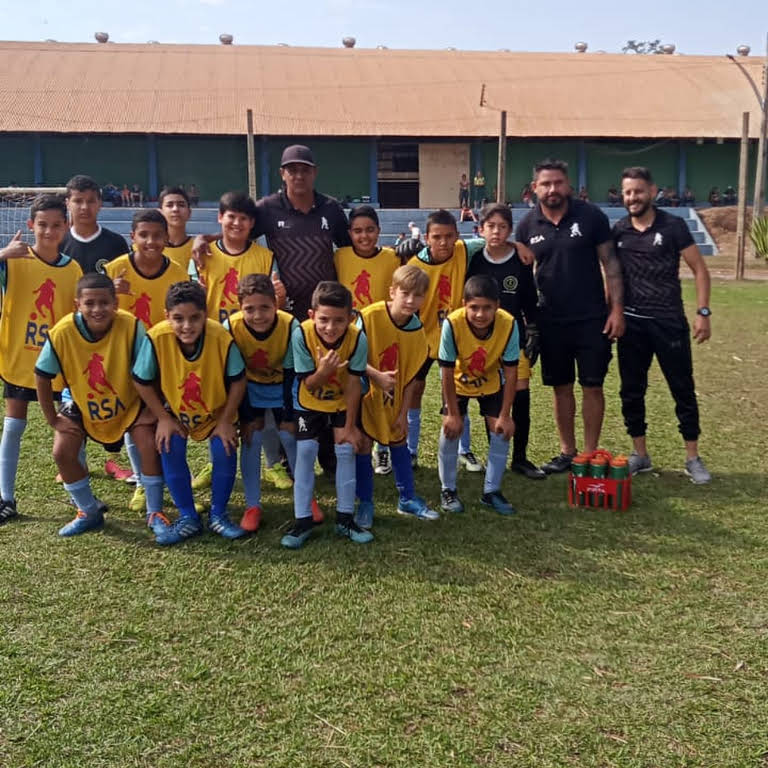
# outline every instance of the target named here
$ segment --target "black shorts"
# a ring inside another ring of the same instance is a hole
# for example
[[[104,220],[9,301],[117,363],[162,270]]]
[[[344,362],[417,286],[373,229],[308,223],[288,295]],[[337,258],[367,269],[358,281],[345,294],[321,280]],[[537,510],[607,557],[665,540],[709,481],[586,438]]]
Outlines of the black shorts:
[[[243,400],[238,410],[240,424],[249,423],[258,419],[263,419],[267,411],[271,410],[276,424],[279,428],[280,423],[294,421],[294,413],[293,408],[281,407],[264,408],[252,406],[248,401],[247,395]]]
[[[74,401],[65,401],[58,410],[59,415],[68,419],[83,428],[82,414],[79,408]],[[115,453],[119,452],[123,444],[122,436],[119,440],[112,443],[101,443],[108,452]],[[84,437],[86,431],[83,429]]]
[[[422,366],[419,370],[414,377],[414,381],[415,380],[425,381],[433,364],[435,363],[435,359],[431,358],[427,358]]]
[[[36,389],[13,385],[4,381],[3,395],[4,399],[14,399],[27,402],[34,402],[38,401]],[[53,397],[54,401],[61,401],[61,392],[54,392]]]
[[[333,428],[343,428],[346,423],[346,411],[339,411],[330,413],[315,411],[296,410],[294,413],[296,428],[296,440],[319,440],[322,434]]]
[[[549,322],[539,317],[541,367],[543,384],[549,386],[559,386],[575,383],[575,365],[578,369],[578,382],[583,387],[601,387],[604,381],[612,355],[610,339],[602,332],[605,325],[605,318],[589,319],[569,324]]]
[[[480,414],[485,417],[497,418],[500,414],[503,401],[503,393],[501,389],[496,392],[488,395],[473,397],[457,395],[457,401],[460,413],[462,417],[466,415],[470,399],[476,399],[478,403]],[[442,415],[446,415],[446,409],[444,404],[440,411]]]

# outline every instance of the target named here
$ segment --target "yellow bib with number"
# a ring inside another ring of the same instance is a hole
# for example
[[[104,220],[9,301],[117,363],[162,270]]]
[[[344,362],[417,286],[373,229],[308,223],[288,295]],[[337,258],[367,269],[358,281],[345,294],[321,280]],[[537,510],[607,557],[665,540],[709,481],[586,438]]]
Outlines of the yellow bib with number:
[[[30,257],[6,260],[6,284],[3,296],[3,309],[0,318],[0,376],[7,383],[18,387],[35,388],[34,366],[51,328],[62,318],[73,311],[77,283],[82,275],[81,267],[72,259],[62,266],[51,265],[36,256],[30,247]],[[58,376],[53,382],[53,391],[60,392],[63,387],[62,379]]]
[[[126,254],[106,264],[104,270],[112,280],[121,277],[130,284],[130,294],[117,293],[119,308],[131,313],[134,317],[142,321],[147,330],[165,318],[165,300],[168,289],[173,283],[188,281],[189,275],[180,267],[168,259],[159,274],[151,277],[142,274],[135,265],[133,254]]]
[[[82,334],[76,324],[74,314],[68,315],[54,326],[49,333],[50,342],[62,369],[63,377],[82,416],[83,427],[88,436],[97,441],[105,444],[117,442],[136,420],[141,408],[141,402],[131,376],[131,365],[137,329],[137,320],[127,312],[118,309],[109,332],[99,340],[89,341]]]
[[[217,322],[207,319],[201,348],[199,355],[190,361],[182,352],[169,321],[161,321],[147,333],[154,347],[160,374],[160,389],[173,414],[188,431],[193,440],[205,440],[215,427],[218,414],[225,404],[228,397],[225,382],[227,359],[230,346],[234,342],[228,331]]]
[[[287,349],[291,342],[291,327],[294,317],[286,312],[278,309],[273,329],[267,337],[261,340],[246,324],[242,312],[238,312],[230,316],[229,321],[231,334],[246,362],[246,375],[249,380],[263,384],[274,384],[283,382],[283,362]]]
[[[338,281],[351,291],[353,299],[353,308],[359,311],[376,302],[389,299],[389,290],[393,273],[401,264],[393,248],[382,247],[374,256],[364,257],[358,256],[352,247],[342,247],[335,251],[334,260]]]
[[[475,397],[497,393],[502,388],[502,356],[513,332],[515,321],[512,315],[500,309],[496,313],[492,330],[488,338],[481,339],[476,336],[466,319],[466,311],[464,307],[451,313],[447,319],[451,326],[457,353],[454,377],[457,395]]]
[[[337,369],[321,387],[310,391],[306,385],[306,377],[299,380],[297,396],[300,407],[306,410],[330,413],[346,410],[345,389],[349,375],[348,365]],[[314,322],[310,318],[300,324],[307,350],[314,360],[315,368],[319,365],[320,358],[326,355],[329,349],[316,332]],[[349,325],[340,343],[335,349],[343,363],[351,359],[357,347],[360,332],[357,327]]]
[[[405,330],[397,326],[391,318],[386,302],[382,301],[366,308],[360,313],[368,344],[368,364],[380,371],[397,371],[395,387],[392,393],[386,393],[372,384],[361,403],[361,417],[363,429],[368,435],[382,444],[398,443],[405,439],[405,434],[393,434],[392,427],[402,407],[404,389],[414,378],[427,358],[426,337],[423,328],[420,324],[412,330]]]
[[[429,287],[419,315],[424,326],[429,348],[429,357],[436,359],[438,355],[442,323],[451,312],[461,306],[468,259],[466,247],[463,241],[457,240],[454,246],[454,253],[448,260],[439,264],[426,263],[414,255],[408,263],[422,269],[429,277]]]
[[[220,323],[239,310],[238,285],[240,279],[249,274],[270,274],[273,270],[273,256],[272,251],[253,242],[244,252],[238,255],[231,255],[223,250],[220,241],[209,245],[210,254],[205,261],[205,266],[200,273],[201,280],[205,283],[207,298],[207,311],[208,317]]]

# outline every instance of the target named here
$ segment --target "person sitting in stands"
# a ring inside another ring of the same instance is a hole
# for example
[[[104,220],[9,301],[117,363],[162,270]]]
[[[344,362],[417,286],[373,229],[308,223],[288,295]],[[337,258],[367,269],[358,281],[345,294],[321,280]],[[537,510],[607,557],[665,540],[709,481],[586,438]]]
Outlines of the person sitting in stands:
[[[127,184],[124,184],[122,188],[120,193],[121,201],[122,206],[129,207],[131,203],[131,195],[130,190]]]
[[[586,187],[585,186],[581,186],[579,192],[579,199],[585,202],[589,202],[589,195]]]
[[[620,201],[620,197],[617,190],[616,186],[611,186],[608,190],[607,199],[609,206],[614,207],[619,205]]]
[[[732,185],[728,185],[725,189],[723,195],[723,205],[735,205],[737,201],[737,194],[735,190]]]
[[[670,186],[666,190],[667,205],[674,207],[678,207],[680,204],[680,198],[676,189]]]
[[[696,201],[695,200],[695,196],[693,192],[690,187],[685,187],[685,189],[682,198],[682,205],[687,206],[694,206]]]
[[[195,183],[189,185],[188,193],[190,205],[197,206],[199,202],[199,191]]]
[[[460,217],[460,222],[468,221],[472,221],[476,222],[478,221],[477,217],[475,213],[468,205],[464,205],[461,210]]]
[[[131,203],[141,206],[143,205],[144,197],[143,192],[139,184],[136,183],[132,185],[130,192]]]
[[[713,186],[709,194],[708,199],[710,205],[715,206],[720,206],[722,202],[719,187]]]

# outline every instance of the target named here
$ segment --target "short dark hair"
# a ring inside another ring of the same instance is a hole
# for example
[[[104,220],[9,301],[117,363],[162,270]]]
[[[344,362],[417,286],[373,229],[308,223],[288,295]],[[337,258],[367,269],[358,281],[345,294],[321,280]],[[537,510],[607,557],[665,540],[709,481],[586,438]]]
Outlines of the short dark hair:
[[[482,225],[490,218],[495,215],[500,215],[512,230],[513,226],[513,218],[511,209],[507,205],[500,203],[492,203],[484,206],[481,210],[479,220],[480,225]]]
[[[550,170],[562,172],[568,178],[568,163],[562,160],[549,158],[547,158],[538,162],[534,166],[533,178],[536,179],[541,171]]]
[[[58,194],[44,193],[36,196],[31,204],[29,212],[29,218],[34,221],[36,214],[42,211],[51,210],[57,210],[61,213],[63,218],[67,221],[67,211],[65,198]]]
[[[276,296],[274,286],[269,275],[253,273],[245,276],[238,282],[238,300],[241,304],[245,298],[256,294],[267,296],[276,302]]]
[[[205,291],[199,283],[192,281],[180,281],[172,284],[168,289],[165,301],[165,309],[168,311],[181,304],[188,303],[194,304],[196,308],[205,311],[206,309],[206,296]]]
[[[158,197],[158,207],[162,207],[163,202],[165,197],[169,195],[178,195],[183,197],[189,207],[190,203],[188,194],[182,186],[170,186],[162,189]]]
[[[101,189],[97,182],[92,177],[85,175],[75,175],[66,183],[66,197],[68,200],[72,192],[82,192],[91,190],[97,193],[98,199],[101,199]]]
[[[107,290],[113,298],[117,297],[113,281],[110,277],[102,273],[94,272],[83,275],[78,281],[76,288],[76,296],[79,298],[84,290]]]
[[[135,212],[132,218],[131,231],[134,232],[139,224],[144,223],[154,223],[162,225],[163,229],[167,232],[168,226],[167,221],[160,211],[154,208],[149,208],[145,209],[140,209]]]
[[[321,281],[317,286],[313,292],[311,300],[311,306],[314,311],[320,306],[329,306],[343,309],[352,310],[352,296],[349,290],[343,285],[335,281]]]
[[[495,279],[485,274],[478,274],[469,278],[465,284],[463,294],[464,301],[469,301],[476,298],[483,298],[498,302],[499,300],[499,291],[498,284]]]
[[[639,166],[634,166],[632,167],[628,167],[623,170],[621,176],[622,181],[626,178],[643,180],[649,184],[653,184],[653,179],[650,171],[647,167]]]
[[[368,218],[375,222],[376,226],[380,226],[379,218],[375,209],[369,205],[360,205],[351,210],[349,214],[349,225],[351,226],[354,219],[362,217]]]
[[[221,195],[219,206],[219,214],[223,214],[229,211],[240,213],[245,215],[252,219],[256,219],[257,211],[253,199],[243,192],[231,191]]]
[[[456,220],[452,213],[444,209],[439,209],[429,214],[426,220],[425,233],[429,233],[430,226],[435,225],[439,225],[452,226],[458,230],[458,228]]]

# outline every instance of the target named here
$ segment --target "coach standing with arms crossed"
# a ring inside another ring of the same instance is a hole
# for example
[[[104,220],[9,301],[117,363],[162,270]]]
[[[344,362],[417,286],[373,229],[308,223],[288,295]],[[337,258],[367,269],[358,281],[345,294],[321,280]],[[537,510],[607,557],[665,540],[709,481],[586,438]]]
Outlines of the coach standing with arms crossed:
[[[684,221],[653,206],[657,189],[647,168],[633,167],[623,171],[621,191],[624,204],[629,214],[615,225],[614,230],[617,251],[622,267],[625,292],[626,333],[618,342],[618,354],[623,418],[635,448],[629,458],[629,470],[633,474],[652,470],[652,463],[646,444],[645,399],[650,365],[655,354],[673,397],[680,430],[686,449],[685,472],[695,484],[709,483],[712,477],[698,454],[699,414],[693,376],[690,333],[682,302],[679,268],[681,256],[694,274],[698,307],[692,336],[701,344],[711,337],[711,327],[709,303],[710,279],[706,264]]]
[[[518,224],[515,239],[519,254],[526,263],[536,262],[536,280],[540,298],[539,320],[543,384],[554,387],[554,412],[560,439],[560,453],[540,468],[548,474],[567,471],[576,452],[575,427],[574,364],[577,368],[583,395],[584,451],[597,450],[604,412],[603,383],[611,357],[611,342],[624,334],[623,289],[620,265],[614,250],[612,234],[607,217],[595,205],[572,198],[566,162],[548,159],[535,166],[533,188],[539,203]],[[601,265],[605,273],[605,286],[602,279]]]

